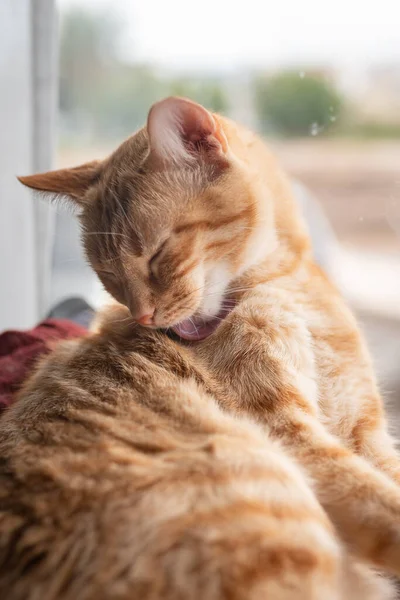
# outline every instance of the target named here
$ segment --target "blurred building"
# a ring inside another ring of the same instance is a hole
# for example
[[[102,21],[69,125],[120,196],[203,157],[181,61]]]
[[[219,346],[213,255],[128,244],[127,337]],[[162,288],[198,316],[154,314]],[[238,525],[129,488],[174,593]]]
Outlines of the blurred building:
[[[335,69],[333,78],[338,88],[347,99],[351,102],[359,120],[389,124],[400,123],[400,64],[373,66],[363,68],[359,66],[353,67],[345,66]]]

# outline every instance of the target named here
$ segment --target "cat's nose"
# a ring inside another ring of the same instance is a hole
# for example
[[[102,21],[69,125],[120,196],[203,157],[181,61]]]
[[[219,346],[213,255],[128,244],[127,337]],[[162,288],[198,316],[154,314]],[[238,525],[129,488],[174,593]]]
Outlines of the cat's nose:
[[[136,318],[136,321],[142,325],[146,326],[151,325],[154,323],[154,311],[151,313],[147,313],[140,316]]]

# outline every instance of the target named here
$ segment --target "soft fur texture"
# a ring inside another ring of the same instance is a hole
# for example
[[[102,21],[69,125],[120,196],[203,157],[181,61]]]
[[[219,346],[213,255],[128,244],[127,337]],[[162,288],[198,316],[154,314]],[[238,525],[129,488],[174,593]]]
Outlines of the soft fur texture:
[[[80,341],[65,342],[41,364],[16,403],[3,416],[0,426],[0,597],[9,600],[204,600],[262,600],[269,598],[280,600],[366,600],[389,597],[389,590],[383,595],[386,584],[362,566],[348,560],[330,522],[294,461],[253,422],[226,414],[205,391],[204,375],[193,367],[191,354],[162,334],[137,328],[132,336],[132,323],[121,306],[110,310],[98,333]]]
[[[311,574],[316,588],[310,588],[307,577],[299,577],[290,592],[285,578],[296,574],[292,560],[283,559],[274,571],[274,587],[259,592],[238,584],[228,592],[222,592],[220,562],[214,565],[216,597],[329,598],[327,589],[342,598],[369,597],[377,600],[388,597],[388,584],[359,564],[360,560],[400,576],[400,468],[366,349],[355,322],[336,290],[313,262],[308,236],[296,209],[288,183],[263,143],[254,134],[186,100],[169,98],[151,108],[147,127],[122,144],[110,158],[75,169],[22,178],[22,182],[36,189],[67,195],[80,206],[84,243],[89,260],[110,293],[129,308],[132,318],[153,328],[170,328],[188,341],[174,341],[161,334],[134,325],[126,308],[113,309],[96,335],[75,350],[87,349],[70,380],[71,364],[61,360],[62,352],[35,377],[1,431],[8,444],[2,453],[9,473],[9,498],[15,497],[17,476],[8,459],[25,445],[29,432],[48,427],[33,448],[43,454],[53,426],[45,424],[54,407],[67,413],[58,426],[89,433],[96,447],[100,429],[81,423],[82,403],[89,401],[94,413],[114,404],[104,435],[113,436],[120,426],[142,432],[143,418],[126,413],[155,397],[146,381],[154,376],[158,385],[172,377],[173,399],[161,387],[148,419],[175,418],[173,437],[186,429],[185,394],[195,392],[181,380],[194,377],[202,390],[196,397],[199,432],[202,422],[199,415],[207,404],[218,418],[229,419],[234,447],[248,414],[283,447],[267,465],[277,464],[284,452],[299,462],[312,481],[318,500],[337,530],[341,545],[334,544],[330,584],[319,583],[320,569]],[[292,524],[297,533],[293,538],[318,556],[320,549],[307,544],[296,507],[304,492],[274,493],[284,525]],[[105,345],[104,375],[121,370],[121,381],[100,385],[100,370],[95,370],[91,356],[98,355],[99,343]],[[251,564],[250,545],[240,551],[240,534],[229,550],[231,574],[240,572],[234,561],[246,556]],[[152,362],[133,376],[122,376],[135,353],[144,353]],[[171,558],[174,569],[184,569],[190,562],[186,549],[179,559]],[[88,518],[98,527],[103,515],[88,502]],[[275,513],[268,501],[274,482],[261,485],[269,514]],[[358,557],[346,562],[351,575],[340,566],[346,547]],[[26,431],[21,421],[22,407],[35,418]],[[145,488],[159,500],[162,513],[162,496],[154,481]],[[188,478],[185,462],[193,459],[188,450],[177,467]],[[216,410],[210,394],[224,410],[236,414],[236,421]],[[278,543],[271,556],[287,555],[286,543]],[[153,590],[151,598],[180,597],[176,588],[169,597]],[[42,562],[37,560],[26,576],[34,578]],[[139,580],[133,564],[130,579],[133,591]],[[341,572],[342,590],[333,581],[332,572]],[[191,546],[199,564],[203,544]],[[45,382],[54,375],[57,392]],[[79,522],[70,512],[75,534]],[[161,362],[167,370],[162,375],[156,365]],[[177,484],[175,502],[179,502],[181,488]],[[252,453],[249,434],[244,445]],[[134,345],[128,353],[122,340]],[[102,465],[106,482],[110,472]],[[122,545],[115,537],[115,552]],[[193,565],[188,569],[203,577]],[[68,573],[76,578],[76,566]],[[158,427],[151,429],[157,440]]]

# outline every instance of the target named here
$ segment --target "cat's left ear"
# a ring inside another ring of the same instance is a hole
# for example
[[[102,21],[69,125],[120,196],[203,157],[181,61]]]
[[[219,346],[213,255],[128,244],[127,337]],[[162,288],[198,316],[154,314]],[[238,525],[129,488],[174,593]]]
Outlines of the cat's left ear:
[[[19,181],[26,186],[38,191],[51,194],[54,196],[63,196],[69,198],[76,204],[83,205],[86,193],[91,186],[96,182],[100,175],[101,169],[101,161],[93,161],[77,167],[57,170],[26,176],[18,177]]]
[[[153,105],[148,115],[147,126],[151,155],[164,163],[171,163],[192,162],[201,159],[213,164],[227,164],[228,143],[222,127],[217,118],[202,106],[185,98],[169,97]]]

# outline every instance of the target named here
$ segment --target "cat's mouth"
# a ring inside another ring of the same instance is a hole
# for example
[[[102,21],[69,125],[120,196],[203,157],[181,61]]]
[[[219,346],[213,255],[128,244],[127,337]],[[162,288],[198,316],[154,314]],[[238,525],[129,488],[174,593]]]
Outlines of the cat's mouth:
[[[228,315],[234,307],[234,303],[231,301],[225,301],[223,307],[216,316],[207,319],[203,317],[194,315],[194,316],[187,318],[175,325],[171,328],[181,339],[189,341],[200,341],[210,336],[217,328],[220,324]]]

